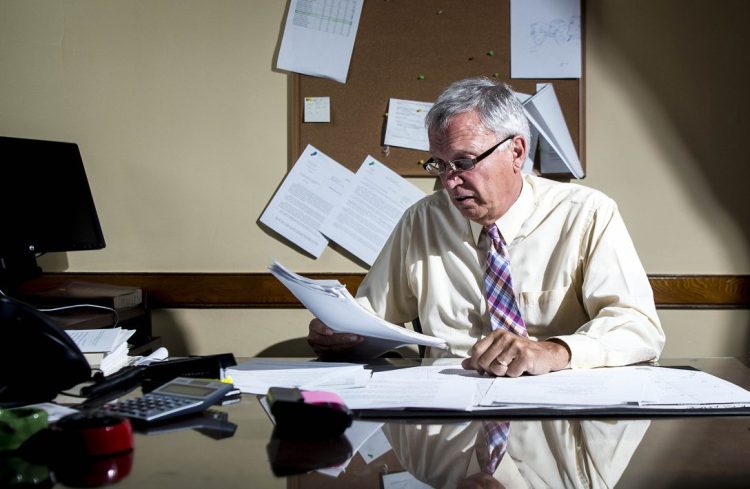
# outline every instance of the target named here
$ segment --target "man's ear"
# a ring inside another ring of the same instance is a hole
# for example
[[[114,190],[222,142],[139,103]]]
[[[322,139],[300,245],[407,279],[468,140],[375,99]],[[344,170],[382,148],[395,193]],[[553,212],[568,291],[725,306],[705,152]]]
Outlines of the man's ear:
[[[527,142],[524,137],[520,136],[516,136],[511,143],[511,149],[513,160],[513,167],[515,172],[520,172],[522,168],[526,158],[527,150]]]

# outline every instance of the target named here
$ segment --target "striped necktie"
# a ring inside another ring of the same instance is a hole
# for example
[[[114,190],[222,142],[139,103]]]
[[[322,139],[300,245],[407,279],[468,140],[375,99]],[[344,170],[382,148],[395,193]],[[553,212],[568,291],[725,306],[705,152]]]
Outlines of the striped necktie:
[[[484,284],[492,330],[503,329],[528,338],[526,326],[515,299],[511,279],[510,262],[504,241],[499,232],[498,227],[494,224],[484,228],[490,240],[484,277]]]
[[[492,331],[502,329],[524,337],[528,337],[526,326],[515,299],[511,278],[510,262],[505,243],[499,232],[498,227],[494,224],[484,228],[487,235],[490,240],[484,278],[484,285]],[[510,426],[508,422],[483,421],[482,430],[478,435],[477,450],[477,458],[482,470],[489,474],[493,474],[507,449]]]

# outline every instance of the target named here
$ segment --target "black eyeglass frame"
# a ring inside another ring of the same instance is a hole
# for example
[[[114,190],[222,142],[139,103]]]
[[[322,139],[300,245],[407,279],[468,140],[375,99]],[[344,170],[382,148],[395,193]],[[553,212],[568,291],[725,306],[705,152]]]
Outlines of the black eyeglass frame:
[[[512,134],[503,139],[478,156],[474,157],[461,158],[447,162],[443,162],[432,157],[422,164],[423,169],[432,175],[438,176],[448,173],[457,173],[472,170],[477,164],[490,155],[500,146],[504,143],[516,137],[516,135]]]

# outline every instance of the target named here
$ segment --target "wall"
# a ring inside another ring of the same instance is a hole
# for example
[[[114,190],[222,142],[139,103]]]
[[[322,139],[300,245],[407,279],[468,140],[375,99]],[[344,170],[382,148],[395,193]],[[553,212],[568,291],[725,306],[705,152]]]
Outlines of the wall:
[[[255,223],[286,171],[288,155],[288,75],[272,69],[286,3],[278,0],[178,0],[66,1],[0,0],[0,135],[75,141],[81,149],[108,244],[103,251],[50,255],[41,262],[47,271],[262,272],[274,257],[298,272],[362,271],[331,248],[318,260],[308,259],[264,233]],[[750,274],[749,221],[745,195],[748,167],[742,144],[748,133],[748,97],[735,74],[746,59],[748,5],[741,0],[724,1],[718,10],[709,1],[587,1],[586,98],[588,176],[583,183],[605,191],[617,200],[649,273]],[[305,335],[309,314],[302,310],[168,310],[155,313],[155,327],[175,353],[231,351],[250,356],[277,342]],[[750,317],[746,311],[665,311],[661,313],[669,337],[665,355],[744,354],[750,347]],[[414,180],[426,192],[433,187],[429,179]]]

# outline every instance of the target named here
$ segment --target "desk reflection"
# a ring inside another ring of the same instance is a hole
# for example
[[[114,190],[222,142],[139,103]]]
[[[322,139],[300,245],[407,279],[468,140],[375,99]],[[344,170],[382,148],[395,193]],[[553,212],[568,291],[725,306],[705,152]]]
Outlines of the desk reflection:
[[[383,426],[384,432],[402,466],[418,479],[435,488],[455,488],[492,487],[515,488],[556,487],[574,488],[583,487],[612,487],[617,483],[650,425],[649,420],[551,420],[547,421],[512,421],[506,451],[492,475],[484,473],[477,460],[478,438],[483,436],[483,421],[477,421],[444,425],[390,423]]]

